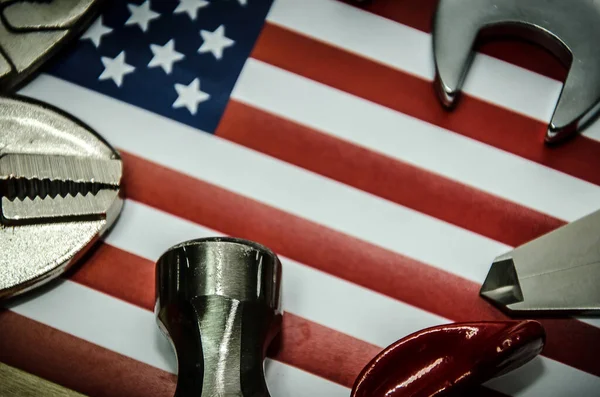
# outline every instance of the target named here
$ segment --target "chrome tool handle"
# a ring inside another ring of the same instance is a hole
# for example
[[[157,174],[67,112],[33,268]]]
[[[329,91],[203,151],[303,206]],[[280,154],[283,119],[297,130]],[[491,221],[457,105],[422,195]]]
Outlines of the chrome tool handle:
[[[170,339],[176,352],[178,361],[178,381],[175,397],[240,396],[269,396],[264,375],[263,363],[267,347],[279,329],[282,315],[280,304],[281,265],[275,254],[266,248],[250,241],[228,238],[212,238],[189,241],[171,248],[158,260],[156,268],[156,313],[159,326]]]

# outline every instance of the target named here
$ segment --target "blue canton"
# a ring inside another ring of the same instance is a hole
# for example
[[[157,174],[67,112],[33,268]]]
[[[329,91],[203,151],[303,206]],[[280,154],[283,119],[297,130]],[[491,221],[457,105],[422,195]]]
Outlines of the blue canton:
[[[47,73],[213,134],[228,102],[236,81],[257,40],[273,0],[153,0],[139,0],[133,1],[109,0],[104,3],[104,10],[94,25],[75,44],[47,68]]]

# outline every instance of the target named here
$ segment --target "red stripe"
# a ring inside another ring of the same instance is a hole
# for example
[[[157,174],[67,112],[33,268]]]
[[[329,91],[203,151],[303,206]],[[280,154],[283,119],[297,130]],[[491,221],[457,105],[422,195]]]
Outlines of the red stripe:
[[[381,197],[512,246],[517,246],[565,224],[559,220],[476,189],[331,136],[238,102],[231,100],[215,133],[221,137]]]
[[[296,367],[350,388],[360,371],[381,349],[379,347],[336,331],[289,313],[285,313],[280,338],[269,348],[269,356],[277,360]],[[155,298],[147,292],[154,290],[154,263],[109,245],[101,245],[76,272],[71,279],[82,284],[139,306],[152,312]],[[499,393],[483,388],[486,396],[500,396]],[[136,288],[131,290],[131,280],[136,280]]]
[[[552,55],[540,46],[512,39],[504,39],[485,44],[477,48],[479,52],[492,56],[560,81],[564,81],[567,71],[565,67]],[[439,0],[400,1],[394,0],[374,0],[358,7],[372,13],[394,21],[420,30],[427,33],[432,32],[432,18]],[[352,0],[341,1],[345,3],[356,5]]]
[[[551,148],[543,144],[546,124],[475,98],[465,95],[454,112],[447,112],[440,105],[434,94],[431,82],[361,57],[274,25],[266,24],[252,54],[254,58],[398,111],[463,135],[590,182],[600,185],[600,142],[580,136],[556,148]],[[327,59],[325,67],[321,59]]]
[[[173,397],[175,389],[175,375],[166,372],[121,355],[9,311],[0,311],[0,361],[88,396],[135,397]]]
[[[477,296],[480,285],[449,273],[293,215],[126,153],[122,153],[128,168],[126,183],[130,198],[156,208],[229,235],[253,240],[264,244],[282,255],[333,275],[455,321],[493,320],[506,317]],[[598,363],[600,330],[590,325],[572,319],[551,320],[540,320],[546,328],[548,339],[544,354],[551,358],[600,377],[600,367]],[[163,184],[155,184],[155,180],[162,180]],[[165,184],[171,188],[164,190]]]

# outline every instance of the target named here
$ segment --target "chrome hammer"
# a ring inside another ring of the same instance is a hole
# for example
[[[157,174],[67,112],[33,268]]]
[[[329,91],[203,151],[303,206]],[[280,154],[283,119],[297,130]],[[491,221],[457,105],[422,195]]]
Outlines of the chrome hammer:
[[[178,359],[178,377],[175,397],[269,397],[263,366],[266,350],[273,338],[280,331],[282,315],[280,304],[281,264],[276,255],[269,249],[254,242],[232,238],[219,238],[215,237],[184,242],[171,248],[160,257],[156,266],[156,303],[155,312],[159,327],[171,341]]]

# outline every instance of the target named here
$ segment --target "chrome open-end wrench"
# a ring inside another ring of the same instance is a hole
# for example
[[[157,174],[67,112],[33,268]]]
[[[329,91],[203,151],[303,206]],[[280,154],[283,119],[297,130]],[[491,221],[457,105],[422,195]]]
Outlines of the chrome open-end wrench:
[[[595,41],[600,35],[600,0],[440,0],[435,14],[433,26],[433,51],[436,71],[435,86],[441,102],[450,109],[455,105],[474,56],[473,46],[478,38],[492,38],[500,36],[515,36],[540,44],[557,56],[570,69],[548,128],[545,139],[547,143],[560,142],[585,128],[600,113],[600,54]]]

